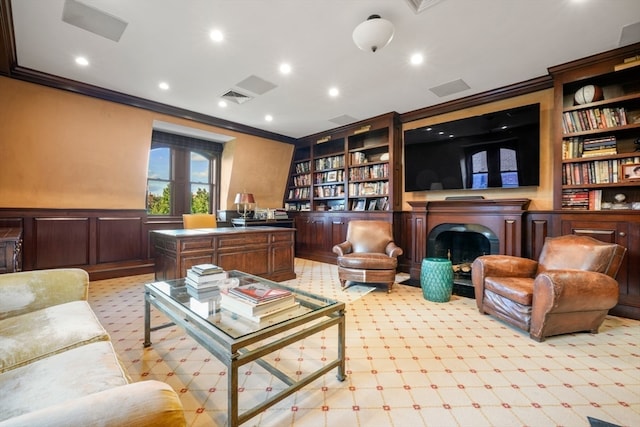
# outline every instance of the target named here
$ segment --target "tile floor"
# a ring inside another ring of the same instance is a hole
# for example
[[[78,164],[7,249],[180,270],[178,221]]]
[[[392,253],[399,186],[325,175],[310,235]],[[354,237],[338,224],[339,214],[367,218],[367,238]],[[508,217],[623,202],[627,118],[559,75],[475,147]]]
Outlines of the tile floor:
[[[622,426],[640,426],[640,321],[609,316],[598,334],[581,333],[550,338],[542,343],[534,342],[525,334],[489,316],[479,314],[474,300],[456,296],[448,303],[435,303],[424,300],[420,288],[396,284],[390,295],[383,288],[367,293],[359,289],[341,291],[335,266],[296,258],[295,266],[297,278],[286,283],[347,302],[347,380],[339,382],[333,371],[243,424],[247,426],[375,426],[588,426],[587,416]],[[213,426],[226,424],[226,371],[223,365],[177,327],[152,332],[152,348],[143,349],[143,284],[153,280],[153,274],[91,282],[89,301],[112,338],[116,348],[134,380],[157,379],[171,384],[181,397],[190,426]],[[332,355],[336,334],[332,329],[290,346],[274,356],[273,361],[298,376]],[[251,363],[240,372],[240,403],[245,406],[281,389],[281,383]],[[162,323],[164,317],[154,310],[152,324]],[[407,279],[407,274],[398,274],[397,281]]]

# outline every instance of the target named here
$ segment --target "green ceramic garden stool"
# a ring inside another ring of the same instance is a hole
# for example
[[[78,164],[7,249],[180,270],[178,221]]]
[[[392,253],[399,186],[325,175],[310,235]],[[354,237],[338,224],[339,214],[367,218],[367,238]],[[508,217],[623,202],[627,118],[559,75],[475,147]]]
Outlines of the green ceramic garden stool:
[[[422,261],[420,279],[421,286],[424,298],[433,302],[448,302],[451,296],[453,287],[453,273],[452,264],[450,260],[439,258],[424,258]]]

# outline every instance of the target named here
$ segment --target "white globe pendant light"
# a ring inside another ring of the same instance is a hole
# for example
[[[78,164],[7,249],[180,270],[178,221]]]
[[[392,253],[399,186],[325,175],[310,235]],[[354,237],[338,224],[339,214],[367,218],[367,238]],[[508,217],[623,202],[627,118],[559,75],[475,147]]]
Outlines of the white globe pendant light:
[[[355,45],[362,50],[375,52],[384,47],[392,40],[394,33],[394,25],[389,21],[380,17],[379,15],[371,15],[368,19],[357,26],[354,30],[352,35]]]

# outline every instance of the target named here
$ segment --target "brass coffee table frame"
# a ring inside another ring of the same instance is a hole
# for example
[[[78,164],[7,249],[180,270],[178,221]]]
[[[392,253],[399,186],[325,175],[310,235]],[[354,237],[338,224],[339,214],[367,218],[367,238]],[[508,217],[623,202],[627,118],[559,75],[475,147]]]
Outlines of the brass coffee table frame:
[[[172,294],[179,294],[184,287],[184,279],[145,284],[144,347],[151,346],[151,332],[174,324],[179,326],[227,367],[228,373],[228,426],[236,427],[335,368],[338,380],[345,381],[345,303],[338,301],[334,301],[241,272],[233,271],[229,275],[248,278],[267,283],[272,286],[289,289],[295,294],[301,309],[277,323],[263,327],[255,325],[254,330],[247,333],[228,333],[211,318],[205,318],[193,311],[182,301]],[[338,350],[336,360],[325,362],[322,367],[298,381],[261,358],[273,352],[333,326],[338,328]],[[289,386],[258,405],[240,414],[239,409],[238,384],[238,371],[240,367],[253,361]],[[151,327],[150,307],[153,306],[170,319],[172,323]],[[248,348],[259,341],[260,345],[253,349]],[[221,315],[227,316],[225,310]]]

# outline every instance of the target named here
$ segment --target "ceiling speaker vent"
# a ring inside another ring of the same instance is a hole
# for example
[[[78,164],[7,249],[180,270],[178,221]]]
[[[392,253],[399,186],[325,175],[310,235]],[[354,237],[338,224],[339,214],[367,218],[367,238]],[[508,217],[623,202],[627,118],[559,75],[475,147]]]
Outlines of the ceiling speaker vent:
[[[353,123],[357,121],[357,119],[351,116],[347,115],[342,115],[340,116],[339,116],[329,120],[329,121],[338,125],[345,125]]]
[[[237,104],[242,104],[253,99],[253,98],[249,96],[233,90],[229,90],[228,92],[224,93],[221,97],[224,99]]]
[[[276,85],[257,76],[252,75],[235,85],[238,87],[247,90],[257,95],[261,95],[277,87]]]
[[[428,89],[439,97],[443,97],[458,93],[470,89],[469,85],[461,79],[459,79]]]
[[[430,7],[442,1],[443,0],[407,0],[407,1],[412,8],[416,13],[420,13]]]
[[[126,28],[128,23],[114,16],[108,14],[97,9],[83,4],[74,0],[66,0],[63,8],[62,21],[113,41],[118,42]]]

